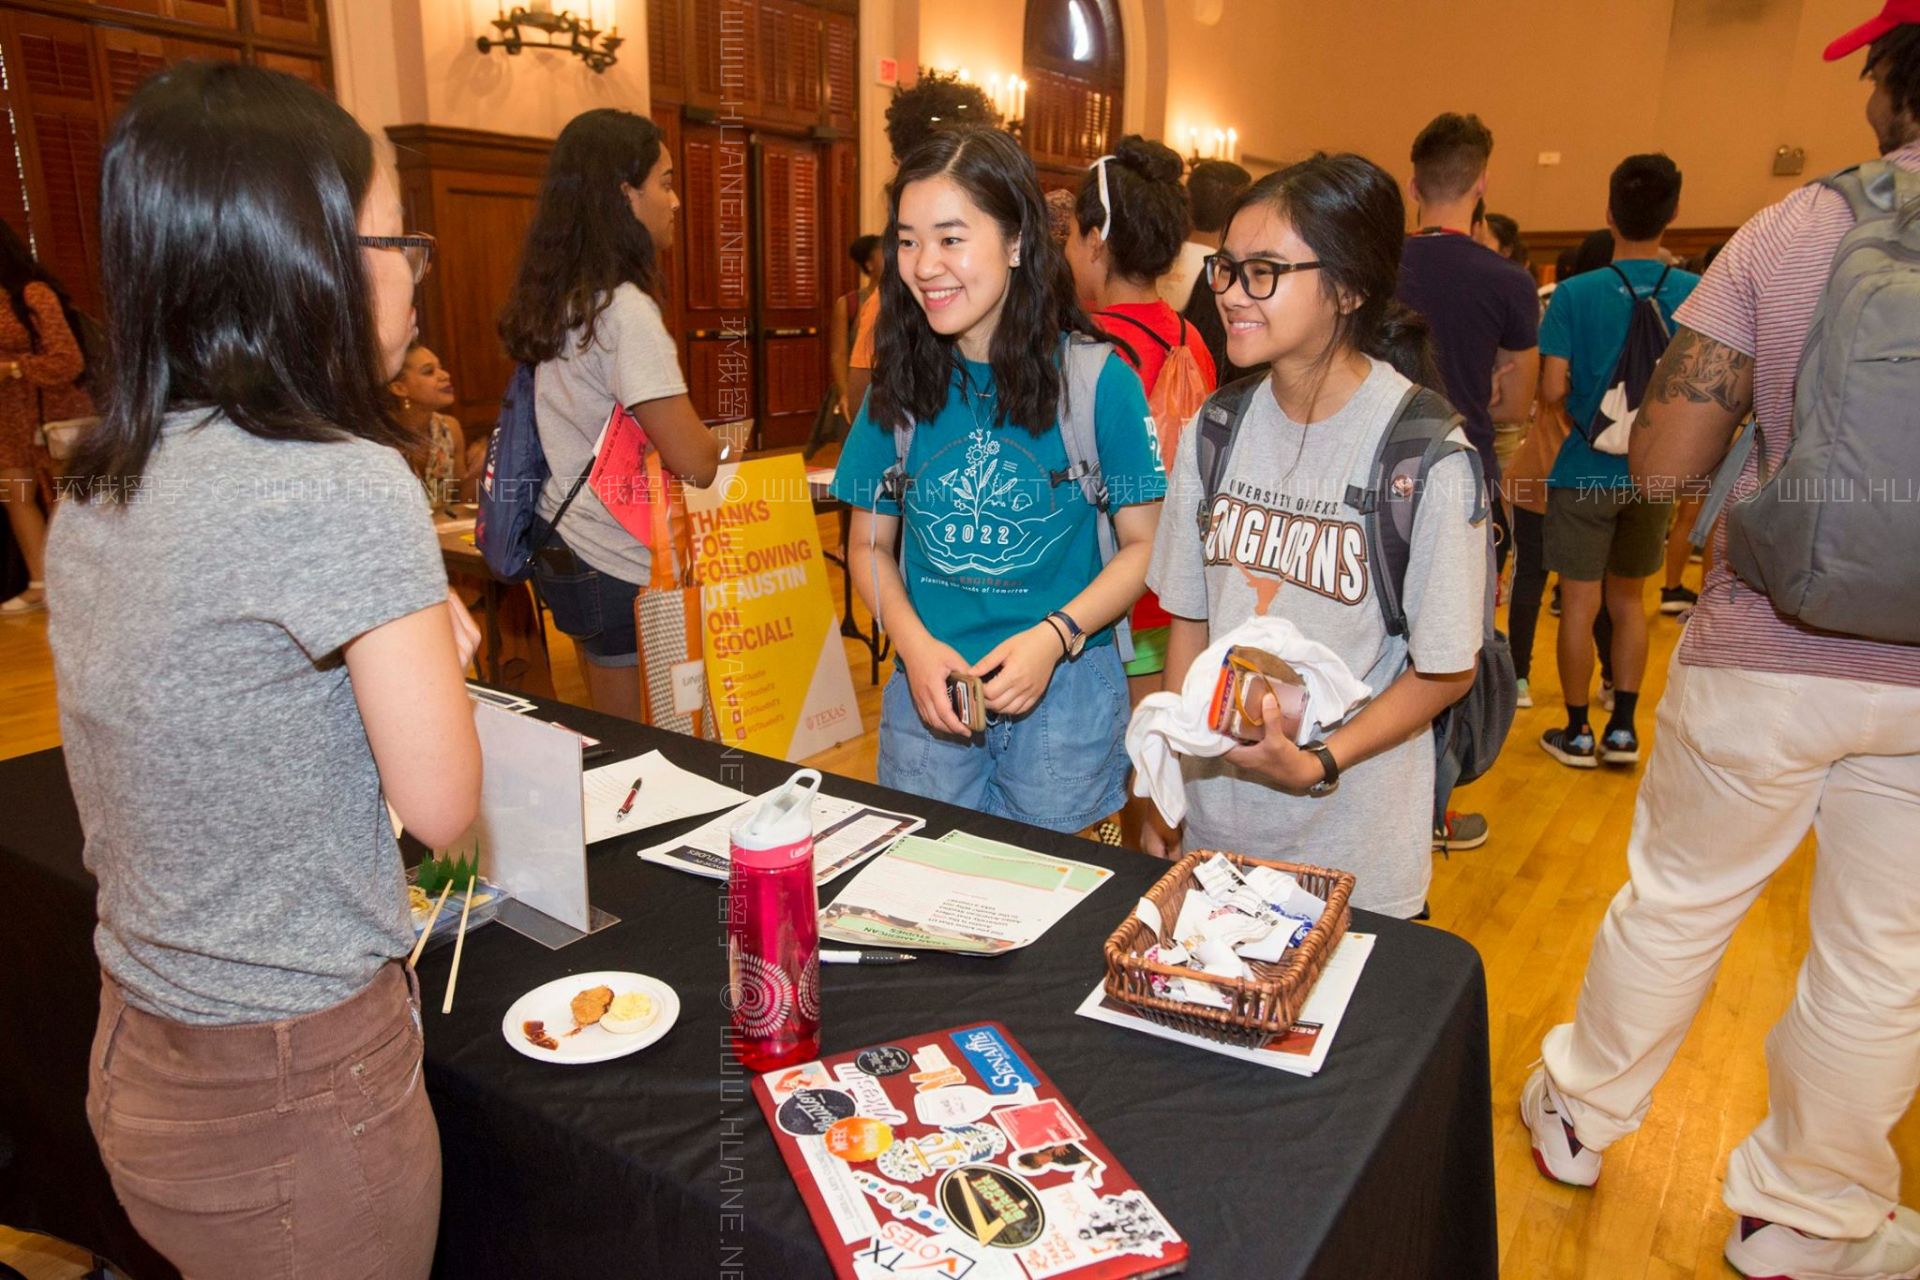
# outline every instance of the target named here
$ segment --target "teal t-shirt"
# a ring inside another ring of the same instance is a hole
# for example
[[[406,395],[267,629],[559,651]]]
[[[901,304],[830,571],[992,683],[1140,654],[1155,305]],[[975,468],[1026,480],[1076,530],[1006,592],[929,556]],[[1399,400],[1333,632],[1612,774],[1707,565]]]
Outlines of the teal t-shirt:
[[[1553,487],[1611,487],[1631,484],[1626,456],[1597,452],[1581,433],[1596,412],[1625,345],[1634,301],[1615,271],[1603,268],[1568,278],[1554,290],[1538,333],[1541,356],[1567,359],[1570,367],[1566,410],[1574,428],[1560,450],[1547,482]],[[1670,326],[1674,312],[1699,282],[1698,276],[1674,267],[1660,286],[1657,301]],[[1668,268],[1657,259],[1630,259],[1613,264],[1632,282],[1634,296],[1645,297]]]
[[[903,574],[910,602],[932,635],[975,663],[1005,639],[1034,625],[1078,595],[1101,570],[1095,521],[1097,516],[1077,480],[1051,481],[1070,466],[1057,422],[1038,438],[1019,425],[995,423],[992,366],[965,360],[937,417],[917,426],[908,460]],[[1141,382],[1116,354],[1100,373],[1095,401],[1098,458],[1113,507],[1156,502],[1165,497],[1166,481]],[[883,475],[896,459],[893,433],[873,424],[864,405],[848,434],[832,487],[833,495],[853,506],[899,516],[900,507],[879,493]],[[1088,636],[1088,646],[1112,643],[1111,627]]]

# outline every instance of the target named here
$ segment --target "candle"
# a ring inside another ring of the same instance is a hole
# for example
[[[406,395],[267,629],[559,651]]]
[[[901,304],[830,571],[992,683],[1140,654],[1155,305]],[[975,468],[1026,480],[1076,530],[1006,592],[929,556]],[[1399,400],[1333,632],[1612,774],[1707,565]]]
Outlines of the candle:
[[[1227,160],[1237,161],[1238,153],[1237,131],[1230,127],[1227,131]]]
[[[1028,82],[1019,78],[1015,106],[1015,118],[1024,120],[1027,95]]]

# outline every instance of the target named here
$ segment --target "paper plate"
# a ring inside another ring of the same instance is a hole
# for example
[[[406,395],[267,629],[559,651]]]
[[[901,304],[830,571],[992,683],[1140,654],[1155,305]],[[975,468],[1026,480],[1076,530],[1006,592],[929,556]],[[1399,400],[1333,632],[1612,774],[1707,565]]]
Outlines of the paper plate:
[[[502,1034],[516,1051],[540,1061],[576,1065],[601,1062],[633,1054],[659,1041],[672,1028],[680,1012],[680,1001],[672,989],[658,980],[635,972],[602,971],[570,975],[544,984],[517,999],[503,1019]],[[636,1034],[615,1034],[596,1024],[567,1035],[574,1027],[570,1001],[581,992],[604,984],[618,995],[634,991],[651,997],[658,1011],[654,1023]],[[558,1042],[558,1049],[547,1049],[530,1042],[523,1028],[529,1019],[543,1022],[546,1034]]]

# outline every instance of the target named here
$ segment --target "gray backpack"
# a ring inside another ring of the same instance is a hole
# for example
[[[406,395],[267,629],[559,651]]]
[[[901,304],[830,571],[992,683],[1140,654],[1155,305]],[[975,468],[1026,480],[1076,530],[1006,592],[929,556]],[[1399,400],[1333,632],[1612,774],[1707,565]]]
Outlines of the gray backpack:
[[[1770,474],[1763,440],[1759,448],[1760,488],[1727,510],[1730,565],[1743,581],[1766,593],[1777,611],[1813,628],[1893,643],[1920,644],[1920,413],[1920,175],[1877,160],[1820,180],[1847,198],[1857,223],[1841,242],[1801,358],[1795,392],[1792,435],[1782,464]]]
[[[1061,394],[1058,422],[1069,464],[1066,470],[1049,475],[1052,487],[1077,481],[1088,503],[1095,507],[1095,525],[1101,565],[1105,566],[1117,552],[1117,535],[1114,528],[1108,490],[1099,462],[1095,412],[1098,382],[1114,346],[1077,334],[1063,342]],[[902,505],[903,515],[908,486],[907,463],[916,428],[911,422],[894,432],[896,463],[882,475],[880,494]],[[1133,659],[1129,617],[1125,614],[1112,626],[1118,654],[1123,662]],[[904,566],[906,540],[904,529],[898,539],[896,551]]]

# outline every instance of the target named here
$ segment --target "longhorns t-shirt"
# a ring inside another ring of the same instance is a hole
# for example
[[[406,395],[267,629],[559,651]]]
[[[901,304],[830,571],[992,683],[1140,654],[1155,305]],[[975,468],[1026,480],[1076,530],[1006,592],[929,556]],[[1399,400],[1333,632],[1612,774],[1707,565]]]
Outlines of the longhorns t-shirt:
[[[1392,637],[1384,628],[1363,515],[1347,501],[1349,489],[1365,490],[1381,438],[1409,382],[1389,366],[1375,360],[1370,376],[1336,414],[1306,427],[1287,418],[1265,383],[1256,393],[1240,426],[1220,486],[1207,503],[1210,530],[1203,539],[1195,518],[1202,496],[1196,452],[1199,430],[1183,432],[1147,580],[1174,616],[1208,621],[1210,636],[1219,637],[1256,614],[1289,619],[1309,638],[1331,647],[1378,695],[1411,663],[1422,672],[1449,673],[1473,668],[1480,644],[1487,555],[1485,528],[1472,520],[1477,503],[1470,464],[1463,455],[1436,465],[1418,510],[1404,592],[1412,637]],[[1291,796],[1219,759],[1184,761],[1189,812],[1184,847],[1288,858],[1352,871],[1356,876],[1354,905],[1403,918],[1421,910],[1429,880],[1434,761],[1432,734],[1423,726],[1397,746],[1342,773],[1338,792],[1324,799]]]

